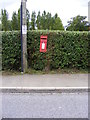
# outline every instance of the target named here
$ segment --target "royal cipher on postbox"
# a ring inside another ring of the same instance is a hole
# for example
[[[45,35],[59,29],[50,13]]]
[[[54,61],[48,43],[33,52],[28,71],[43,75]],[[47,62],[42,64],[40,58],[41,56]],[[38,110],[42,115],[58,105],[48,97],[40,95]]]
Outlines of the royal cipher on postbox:
[[[40,52],[46,52],[47,50],[47,36],[45,36],[41,35],[40,38]]]

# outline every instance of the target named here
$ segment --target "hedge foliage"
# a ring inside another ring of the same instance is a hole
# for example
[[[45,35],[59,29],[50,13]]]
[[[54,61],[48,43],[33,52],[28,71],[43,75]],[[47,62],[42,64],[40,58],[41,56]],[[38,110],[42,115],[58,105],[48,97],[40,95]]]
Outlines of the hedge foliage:
[[[2,32],[2,69],[4,69],[15,70],[20,69],[21,63],[20,64],[21,58],[21,47],[20,43],[21,45],[20,40],[20,33],[18,32]]]
[[[88,55],[89,49],[88,50],[88,45],[90,38],[90,33],[88,32],[75,32],[57,31],[28,31],[27,36],[27,47],[28,57],[27,55],[28,63],[28,67],[30,67],[36,70],[41,70],[45,69],[47,70],[63,68],[68,68],[87,69],[88,67],[88,63],[90,56]],[[1,35],[2,33],[2,68],[5,69],[9,69],[20,70],[21,68],[21,48],[20,33],[18,30],[17,32],[13,31],[14,32],[4,32],[0,33]],[[39,52],[40,46],[40,35],[47,35],[48,37],[47,48],[47,52],[45,53],[41,53]]]

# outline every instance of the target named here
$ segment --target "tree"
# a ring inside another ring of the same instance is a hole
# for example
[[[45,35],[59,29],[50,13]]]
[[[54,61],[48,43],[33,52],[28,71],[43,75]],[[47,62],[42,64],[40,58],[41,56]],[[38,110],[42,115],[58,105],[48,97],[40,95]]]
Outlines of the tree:
[[[51,30],[52,28],[52,23],[51,25],[52,19],[51,13],[48,12],[46,16],[46,29]]]
[[[39,11],[37,16],[36,25],[39,30],[41,29],[41,18],[40,11]]]
[[[8,31],[12,31],[12,24],[11,20],[8,20]]]
[[[46,10],[45,12],[44,10],[41,17],[40,12],[39,10],[37,17],[36,23],[37,25],[37,29],[44,30],[48,30],[46,29],[51,30],[64,30],[64,28],[61,20],[58,16],[58,14],[55,14],[53,18],[51,14],[52,13],[47,12],[46,14]]]
[[[12,19],[12,30],[18,30],[18,17],[16,13],[17,12],[13,12]]]
[[[52,17],[51,13],[48,12],[46,13],[45,9],[42,14],[43,15],[40,15],[40,11],[39,10],[37,17],[35,11],[32,12],[31,17],[31,23],[30,20],[30,14],[28,10],[29,9],[26,9],[27,25],[27,30],[35,30],[37,26],[37,29],[42,30],[48,30],[46,29],[51,30],[64,30],[64,28],[61,20],[57,13]],[[6,10],[2,10],[2,19],[1,17],[2,22],[1,27],[2,25],[2,30],[6,30],[4,31],[10,30],[8,31],[14,30],[18,30],[22,29],[20,27],[20,20],[21,22],[20,18],[21,14],[20,16],[21,12],[20,14],[20,9],[19,7],[17,15],[16,12],[13,12],[12,16],[12,20],[10,20],[12,21],[8,20],[8,15]]]
[[[6,10],[4,9],[5,10],[1,10],[1,17],[2,29],[3,31],[7,31],[8,29],[8,14]]]
[[[40,10],[38,13],[36,22],[37,26],[37,29],[43,30],[44,29],[45,31],[46,27],[46,11],[44,10],[41,16],[40,14]]]
[[[30,14],[28,9],[26,9],[26,13],[27,19],[27,30],[29,30],[30,26],[29,22],[30,18]]]
[[[56,13],[54,17],[55,19],[58,18],[58,14]]]
[[[42,29],[46,30],[47,29],[46,24],[46,19],[47,21],[46,15],[46,11],[44,10],[42,14],[41,21]]]
[[[0,24],[0,31],[2,31],[2,24]]]
[[[20,20],[20,7],[18,10],[18,30],[20,30],[20,23],[21,25]]]
[[[31,15],[31,30],[35,30],[36,24],[36,14],[34,10]]]
[[[87,24],[88,22],[84,20],[88,17],[84,16],[81,16],[79,15],[77,16],[70,19],[72,20],[68,21],[68,25],[66,29],[66,30],[73,31],[87,31],[88,29]]]
[[[54,30],[64,30],[64,29],[61,19],[58,17],[56,17],[55,20],[53,27]]]
[[[40,14],[40,10],[38,13],[36,23],[37,25],[37,29],[44,30],[46,30],[49,29],[47,30],[51,29],[51,22],[52,16],[51,18],[51,13],[47,12],[49,13],[46,13],[45,9],[42,14],[41,16]]]

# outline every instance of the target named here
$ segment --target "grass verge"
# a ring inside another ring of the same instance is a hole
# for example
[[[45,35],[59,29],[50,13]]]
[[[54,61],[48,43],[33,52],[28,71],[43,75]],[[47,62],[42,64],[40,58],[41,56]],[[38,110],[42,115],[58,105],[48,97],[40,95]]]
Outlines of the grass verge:
[[[24,74],[88,74],[88,70],[80,69],[82,70],[72,69],[60,69],[48,71],[43,71],[31,69],[28,69],[26,73]],[[13,71],[7,70],[1,72],[3,76],[4,75],[20,75],[23,74],[19,71],[15,71],[11,70]]]

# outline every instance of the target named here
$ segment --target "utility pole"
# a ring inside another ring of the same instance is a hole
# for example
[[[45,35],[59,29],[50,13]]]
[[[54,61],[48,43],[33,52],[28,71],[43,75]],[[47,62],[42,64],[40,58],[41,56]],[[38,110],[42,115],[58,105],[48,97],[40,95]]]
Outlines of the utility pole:
[[[88,3],[88,16],[89,28],[89,33],[90,31],[90,0]]]
[[[27,0],[21,0],[21,72],[23,73],[24,71],[24,74],[27,70],[27,24],[26,11],[26,4]]]
[[[90,0],[88,3],[88,21],[90,24]]]

